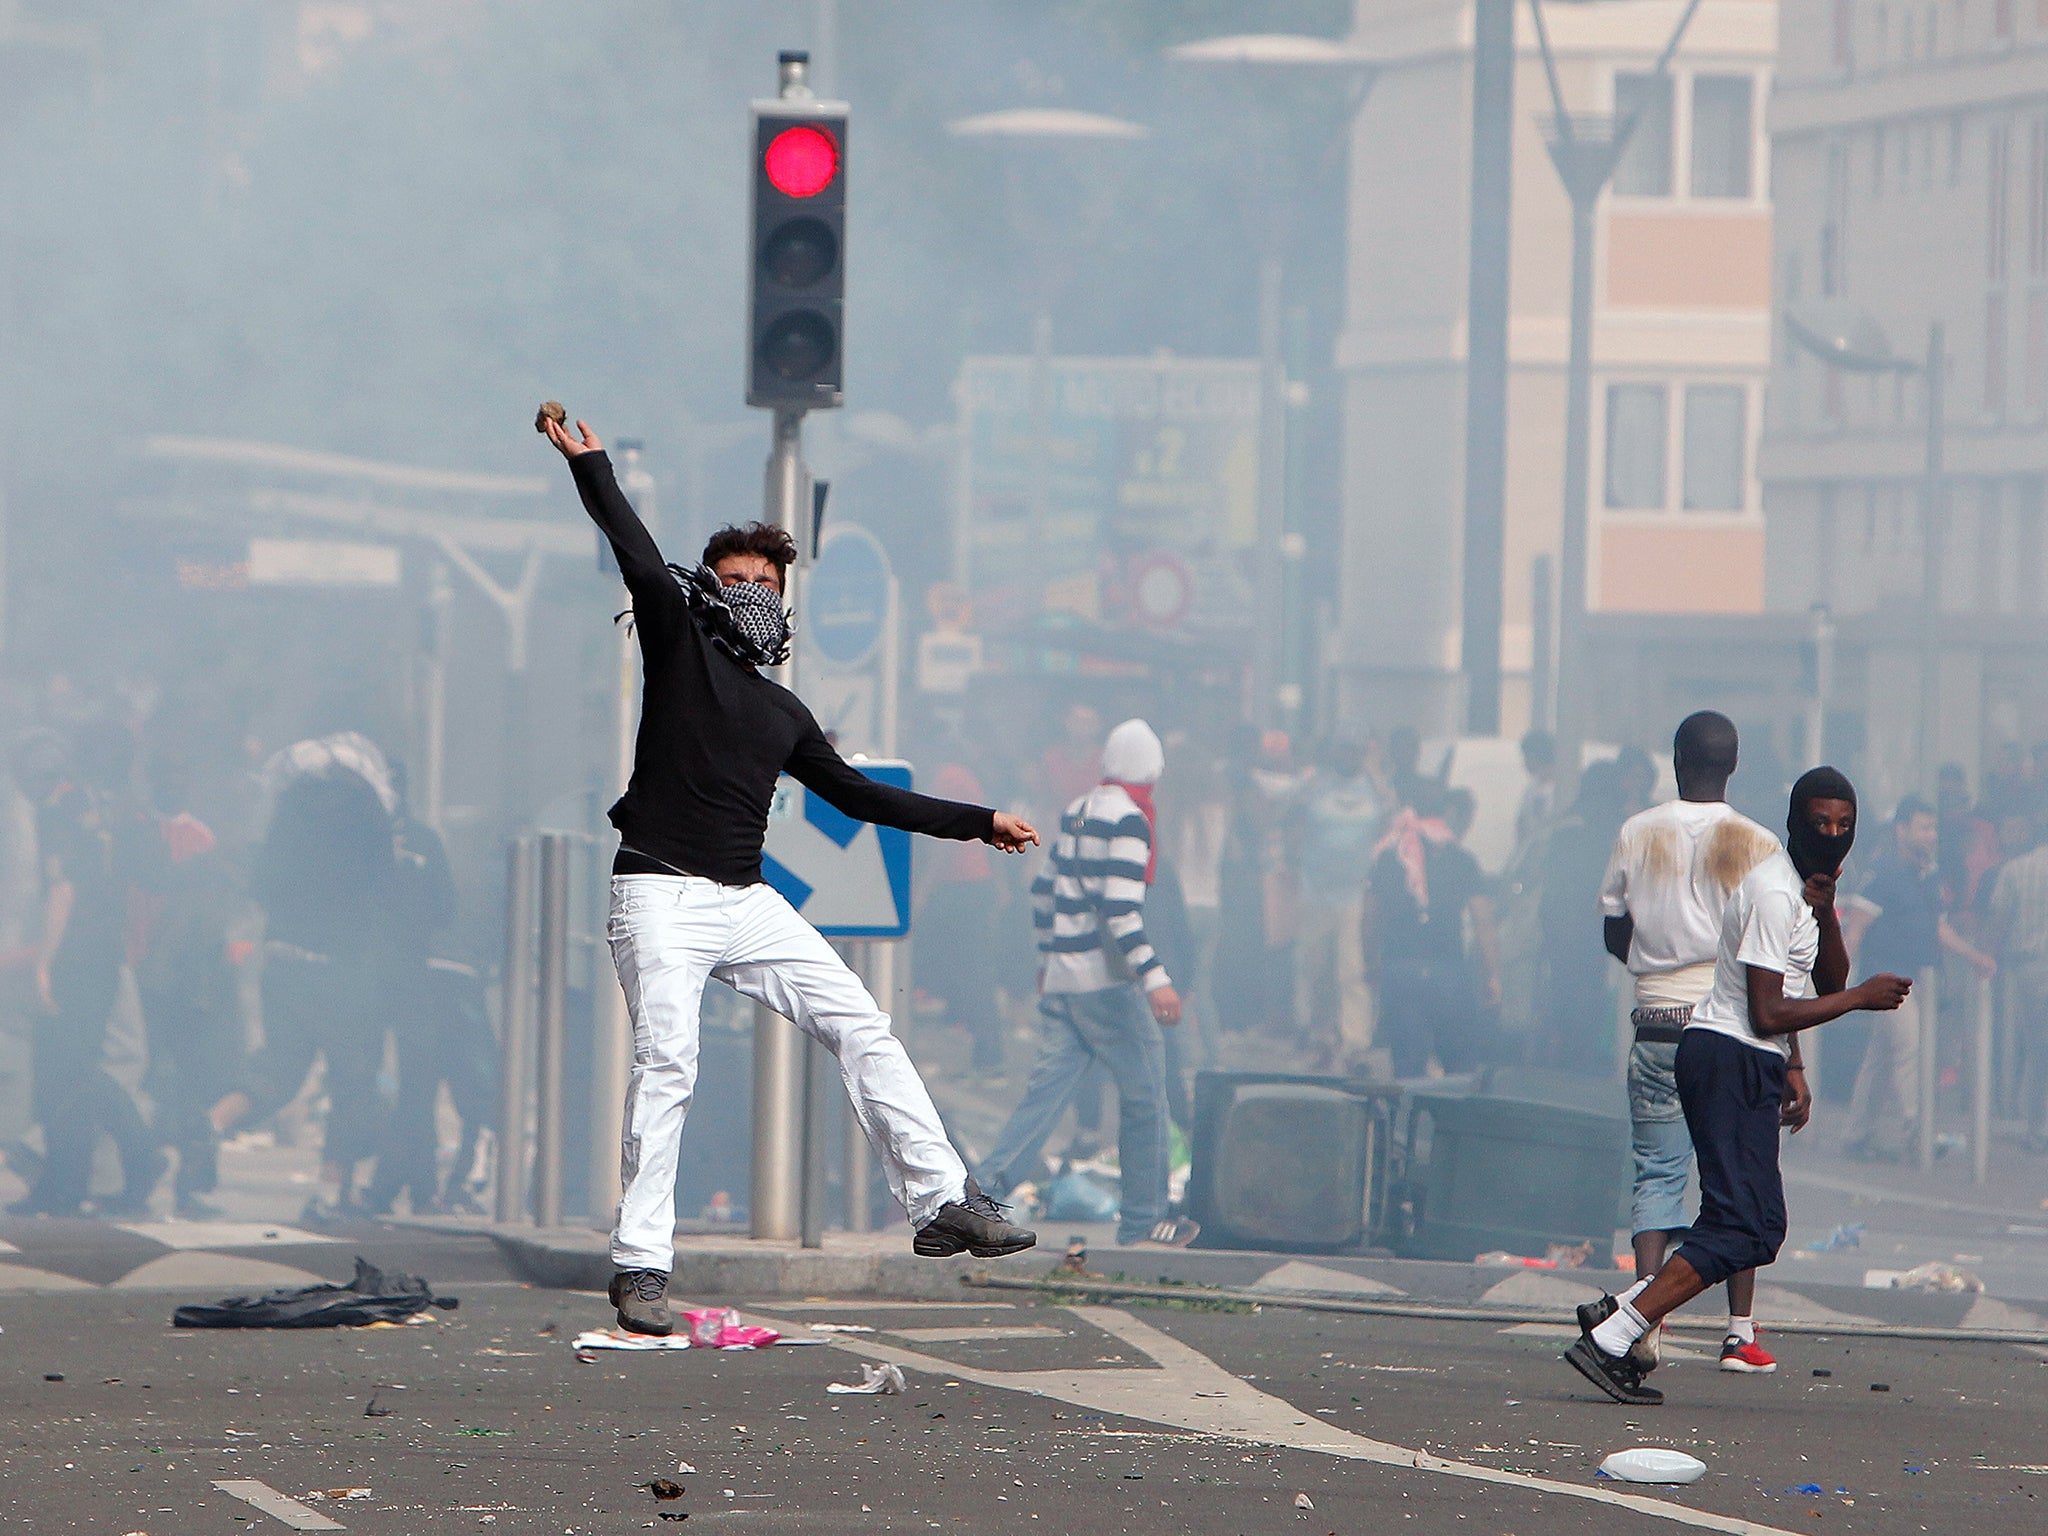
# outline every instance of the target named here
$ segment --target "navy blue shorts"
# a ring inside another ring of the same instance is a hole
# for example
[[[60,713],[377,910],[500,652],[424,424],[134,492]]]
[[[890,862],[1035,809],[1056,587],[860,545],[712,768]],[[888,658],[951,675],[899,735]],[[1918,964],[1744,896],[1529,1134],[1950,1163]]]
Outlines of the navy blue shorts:
[[[1701,1196],[1699,1212],[1679,1250],[1709,1287],[1741,1271],[1774,1263],[1786,1235],[1787,1217],[1779,1162],[1780,1118],[1786,1082],[1786,1058],[1708,1029],[1690,1026],[1683,1033],[1675,1064],[1676,1085],[1697,1161]]]

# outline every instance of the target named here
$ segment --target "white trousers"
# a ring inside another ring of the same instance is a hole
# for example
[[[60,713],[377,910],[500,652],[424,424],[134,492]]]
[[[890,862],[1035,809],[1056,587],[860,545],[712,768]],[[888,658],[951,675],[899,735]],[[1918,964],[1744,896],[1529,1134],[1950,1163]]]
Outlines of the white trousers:
[[[736,887],[693,876],[614,876],[608,935],[632,1022],[633,1056],[624,1110],[620,1200],[610,1256],[618,1268],[670,1271],[674,1256],[674,1201],[680,1141],[698,1070],[700,1009],[705,982],[714,978],[788,1018],[834,1053],[856,1116],[899,1203],[917,1227],[964,1193],[966,1169],[947,1138],[927,1089],[870,993],[825,939],[767,884]]]

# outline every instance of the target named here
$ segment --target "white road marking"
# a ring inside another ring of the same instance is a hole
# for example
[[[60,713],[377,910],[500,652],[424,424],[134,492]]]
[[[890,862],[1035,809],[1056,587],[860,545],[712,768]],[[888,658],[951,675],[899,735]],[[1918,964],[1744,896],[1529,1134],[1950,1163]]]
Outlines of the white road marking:
[[[346,1529],[340,1523],[281,1493],[258,1479],[214,1480],[215,1488],[278,1520],[292,1529],[304,1531],[336,1531]]]
[[[1443,1458],[1339,1429],[1243,1382],[1188,1345],[1114,1307],[1076,1306],[1065,1309],[1151,1358],[1155,1365],[1143,1368],[1024,1371],[991,1371],[860,1338],[836,1337],[831,1344],[847,1352],[993,1388],[1019,1391],[1241,1443],[1278,1446],[1591,1502],[1730,1536],[1795,1536],[1783,1528],[1680,1506],[1650,1497]]]
[[[160,1243],[174,1250],[246,1248],[279,1245],[325,1245],[340,1241],[336,1237],[272,1223],[221,1221],[170,1221],[117,1224],[119,1229]]]
[[[1406,1294],[1396,1287],[1376,1279],[1296,1260],[1284,1263],[1264,1275],[1247,1288],[1252,1291],[1319,1295],[1370,1295],[1401,1296]]]
[[[991,1340],[1050,1338],[1072,1337],[1068,1330],[1041,1325],[963,1326],[953,1327],[919,1328],[896,1328],[887,1330],[892,1336],[922,1343],[967,1342]]]
[[[777,1310],[785,1312],[861,1312],[891,1310],[900,1311],[974,1311],[1015,1310],[1016,1303],[940,1301],[811,1299],[799,1302],[777,1303]]]

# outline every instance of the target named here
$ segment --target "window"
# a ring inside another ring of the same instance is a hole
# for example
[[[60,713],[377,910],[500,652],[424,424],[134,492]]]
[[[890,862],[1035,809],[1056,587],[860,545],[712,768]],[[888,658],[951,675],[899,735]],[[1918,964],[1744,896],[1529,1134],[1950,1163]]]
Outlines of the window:
[[[2011,153],[2011,136],[2009,124],[1994,124],[1989,135],[1986,195],[1988,277],[1993,284],[2002,283],[2008,271],[2009,217],[2008,209]]]
[[[2048,412],[2048,287],[2036,287],[2028,297],[2025,343],[2024,401],[2029,413],[2037,417]]]
[[[1613,189],[1620,195],[1667,197],[1673,192],[1673,125],[1672,82],[1669,76],[1622,74],[1615,78],[1615,111],[1617,126],[1633,118],[1635,127],[1614,174]]]
[[[2014,0],[1994,0],[1993,13],[1993,31],[1996,39],[2009,42],[2013,39],[2015,30],[2015,9]]]
[[[2035,118],[2031,126],[2028,178],[2028,261],[2030,275],[2037,278],[2048,276],[2048,116]]]
[[[1823,297],[1836,297],[1844,292],[1843,246],[1847,199],[1848,153],[1845,145],[1838,141],[1829,144],[1825,170],[1823,222],[1820,239],[1820,284]]]
[[[1831,56],[1834,67],[1846,71],[1854,69],[1854,0],[1832,0],[1832,36]]]
[[[1883,197],[1885,191],[1888,143],[1886,125],[1881,122],[1873,129],[1871,163],[1871,195],[1875,198]]]
[[[1667,395],[1665,386],[1652,384],[1618,384],[1607,387],[1605,507],[1617,510],[1664,510],[1666,503]]]
[[[1949,120],[1948,155],[1948,183],[1951,188],[1959,186],[1961,181],[1964,156],[1964,124],[1961,115],[1953,115]]]
[[[1753,82],[1747,75],[1699,75],[1693,81],[1693,126],[1691,150],[1691,192],[1694,197],[1748,198],[1752,191],[1753,129],[1752,124]]]
[[[1691,385],[1684,391],[1683,506],[1686,511],[1743,511],[1745,504],[1747,391],[1740,385]]]

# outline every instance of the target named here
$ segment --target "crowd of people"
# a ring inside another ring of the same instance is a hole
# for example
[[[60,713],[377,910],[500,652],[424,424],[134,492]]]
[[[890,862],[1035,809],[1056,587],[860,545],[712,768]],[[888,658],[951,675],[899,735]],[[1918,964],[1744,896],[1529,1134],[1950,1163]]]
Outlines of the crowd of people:
[[[27,1191],[7,1207],[13,1215],[136,1217],[150,1215],[168,1174],[168,1213],[194,1220],[220,1215],[218,1151],[224,1137],[265,1126],[302,1097],[325,1102],[319,1184],[299,1218],[320,1225],[360,1212],[389,1212],[403,1194],[416,1211],[474,1206],[466,1176],[495,1113],[495,1044],[482,976],[435,954],[435,938],[454,918],[455,888],[442,839],[409,810],[404,768],[352,730],[301,740],[261,761],[245,778],[248,822],[224,837],[193,811],[186,768],[142,720],[108,708],[18,730],[7,761],[12,948],[0,960],[12,1000],[28,1018],[28,1109],[41,1140],[16,1135],[0,1149]],[[463,1127],[452,1176],[444,1176],[436,1112],[444,1081]],[[122,1181],[113,1191],[94,1187],[95,1158],[104,1140],[116,1147]]]
[[[1407,1081],[1507,1064],[1598,1083],[1623,1077],[1636,1044],[1627,1013],[1627,975],[1593,925],[1624,823],[1669,795],[1668,766],[1633,745],[1585,767],[1567,804],[1556,804],[1555,745],[1545,732],[1525,735],[1511,849],[1494,849],[1490,871],[1468,845],[1478,806],[1472,790],[1453,782],[1451,748],[1424,750],[1417,732],[1332,737],[1303,753],[1280,732],[1242,728],[1223,740],[1165,728],[1156,796],[1147,791],[1145,942],[1185,1008],[1184,1023],[1161,1026],[1162,1093],[1172,1124],[1188,1131],[1188,1074],[1203,1067],[1299,1070]],[[1998,992],[2001,1118],[2021,1120],[2027,1151],[2048,1152],[2048,753],[1999,752],[1974,800],[1960,767],[1944,766],[1933,802],[1909,794],[1885,809],[1843,885],[1843,928],[1858,975],[1939,973],[1941,1014],[1961,1020],[1979,977],[2004,976]],[[1069,1099],[1079,1110],[1070,1152],[1105,1145],[1102,1091],[1114,1081],[1129,1113],[1128,1066],[1105,1050],[1091,1079],[1074,1038],[1037,1039],[1038,1077],[1004,1046],[1046,1027],[1028,890],[983,859],[944,855],[925,876],[915,960],[925,1007],[969,1037],[974,1074],[1037,1126],[1029,1136],[1004,1138],[982,1181],[1004,1191],[1048,1173],[1041,1150]],[[1899,1161],[1917,1146],[1923,996],[1890,1013],[1844,1019],[1815,1053],[1815,1093],[1841,1106],[1849,1156]],[[944,782],[996,791],[1056,829],[1110,779],[1102,715],[1078,703],[1063,710],[1050,743],[1019,772],[974,753],[958,733],[942,749]],[[1727,791],[1758,825],[1789,783],[1767,744],[1759,744]],[[1939,1080],[1954,1084],[1968,1031],[1941,1030]],[[1043,1076],[1077,1078],[1054,1106]]]

